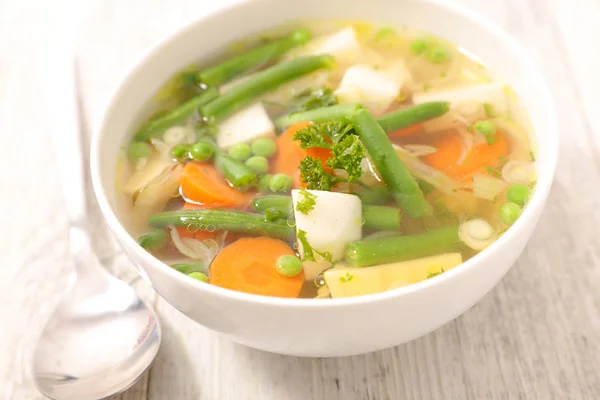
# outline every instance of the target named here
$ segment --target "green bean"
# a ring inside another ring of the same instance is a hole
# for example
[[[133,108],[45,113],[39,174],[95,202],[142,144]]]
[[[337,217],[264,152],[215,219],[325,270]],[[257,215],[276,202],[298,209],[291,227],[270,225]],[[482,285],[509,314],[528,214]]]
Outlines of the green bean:
[[[201,272],[205,273],[208,272],[208,268],[204,263],[198,262],[194,262],[196,263],[187,263],[175,264],[171,266],[176,270],[185,274],[188,274],[192,272]]]
[[[378,186],[355,193],[361,200],[363,205],[379,205],[386,204],[393,201],[393,196],[391,192],[384,186]]]
[[[293,47],[306,43],[311,37],[310,33],[306,30],[302,29],[293,32],[286,37],[269,43],[229,59],[213,67],[205,69],[197,74],[197,80],[202,83],[208,86],[217,86],[227,82],[240,75],[257,69],[277,58]]]
[[[242,162],[231,157],[223,152],[218,152],[215,156],[215,166],[235,188],[242,190],[246,190],[256,185],[258,178],[256,174],[247,166]]]
[[[192,229],[228,231],[242,233],[250,235],[261,235],[288,240],[293,240],[295,237],[295,229],[288,225],[287,221],[283,219],[275,221],[266,221],[263,215],[241,212],[204,209],[206,210],[182,210],[165,212],[153,215],[149,218],[148,223],[151,227],[162,228],[171,225]]]
[[[339,104],[335,105],[311,110],[298,112],[286,115],[276,120],[275,124],[280,130],[297,123],[305,121],[311,121],[316,123],[320,122],[324,122],[332,120],[340,120],[346,118],[350,118],[354,112],[362,108],[362,106],[358,104]]]
[[[430,119],[438,117],[448,112],[450,103],[446,102],[428,102],[390,113],[378,118],[379,123],[386,133],[390,133]]]
[[[366,205],[362,207],[362,215],[364,222],[363,228],[377,230],[399,230],[401,221],[401,210],[395,207],[371,205],[372,206]]]
[[[176,108],[157,118],[151,120],[141,127],[134,136],[134,141],[146,141],[162,133],[168,128],[184,121],[195,111],[200,107],[208,103],[217,97],[218,93],[217,89],[208,89],[208,90],[191,99],[180,105]]]
[[[368,229],[385,230],[397,230],[400,228],[401,214],[401,210],[394,207],[363,205],[362,209],[362,213],[364,221],[364,228]],[[256,212],[265,213],[269,210],[275,210],[281,213],[281,218],[288,218],[294,216],[292,197],[280,195],[270,195],[254,199],[252,203],[252,207]]]
[[[398,205],[412,218],[417,218],[432,215],[432,209],[415,180],[400,160],[384,130],[368,110],[362,109],[355,113],[352,119],[356,131],[369,156],[383,180],[391,191]]]
[[[202,107],[201,111],[203,116],[209,124],[217,124],[244,107],[254,101],[260,96],[276,88],[285,83],[323,68],[329,67],[334,61],[333,57],[326,55],[317,55],[298,58],[283,62],[249,76],[249,78]]]
[[[161,247],[165,244],[166,240],[166,233],[164,229],[158,229],[154,231],[140,237],[139,236],[138,243],[146,250],[151,250],[156,249]]]
[[[373,265],[395,262],[404,261],[460,249],[462,245],[458,236],[458,226],[452,226],[429,231],[421,234],[396,236],[373,239],[368,239],[352,242],[346,245],[344,254],[345,259],[349,266],[356,267],[363,267]]]

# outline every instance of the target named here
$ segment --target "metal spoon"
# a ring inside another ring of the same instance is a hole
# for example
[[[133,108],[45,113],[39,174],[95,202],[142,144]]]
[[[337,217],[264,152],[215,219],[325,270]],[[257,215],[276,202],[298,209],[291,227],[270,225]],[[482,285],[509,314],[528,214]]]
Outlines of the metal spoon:
[[[55,139],[62,184],[68,211],[70,226],[70,249],[76,269],[76,279],[69,293],[61,302],[45,328],[35,350],[33,370],[36,386],[48,397],[59,400],[72,399],[100,399],[122,392],[134,384],[154,360],[160,345],[161,331],[158,319],[151,307],[141,300],[130,286],[108,273],[102,266],[92,248],[87,226],[86,185],[89,169],[84,160],[82,112],[77,65],[75,61],[70,67],[73,77],[68,81],[72,101],[68,105],[72,114],[65,114],[64,124],[68,124]]]

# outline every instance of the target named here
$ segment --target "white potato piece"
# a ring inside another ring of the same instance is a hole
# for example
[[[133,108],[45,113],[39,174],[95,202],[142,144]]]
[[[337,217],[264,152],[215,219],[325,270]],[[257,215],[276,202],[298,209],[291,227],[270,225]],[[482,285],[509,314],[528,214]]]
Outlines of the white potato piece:
[[[263,105],[259,101],[236,113],[221,123],[218,128],[217,138],[217,143],[219,147],[226,150],[237,144],[248,143],[259,138],[275,138],[275,127],[269,117]]]
[[[141,220],[145,220],[153,214],[161,211],[174,196],[177,196],[179,188],[180,181],[183,174],[183,166],[180,164],[173,164],[170,168],[165,169],[161,174],[149,182],[139,193],[135,199],[132,209],[137,219]]]
[[[317,37],[298,50],[294,56],[318,55],[323,54],[329,54],[335,57],[336,61],[341,65],[355,62],[362,57],[362,48],[359,42],[355,29],[351,27],[347,27],[331,34]]]
[[[307,191],[315,196],[315,204],[313,209],[307,214],[297,211],[297,204],[305,199],[301,190],[293,190],[292,194],[296,227],[297,231],[301,230],[306,232],[306,239],[313,249],[322,252],[329,252],[332,256],[333,261],[339,260],[343,257],[344,247],[346,243],[362,239],[362,205],[360,200],[357,196],[341,193],[312,190]],[[303,266],[306,280],[312,280],[321,272],[332,264],[315,255],[316,262],[304,261]],[[299,254],[304,255],[302,244],[298,241]]]
[[[341,103],[360,103],[367,107],[373,114],[381,114],[387,109],[398,95],[402,86],[402,82],[397,78],[392,78],[390,74],[382,73],[367,65],[355,65],[347,69],[338,88],[335,93]]]
[[[340,266],[325,271],[324,278],[332,298],[338,298],[356,296],[378,293],[425,280],[432,274],[448,271],[462,263],[462,257],[460,253],[447,253],[438,255],[407,261],[360,268],[355,268]]]
[[[128,179],[123,188],[125,194],[131,197],[137,192],[142,189],[169,167],[170,167],[174,164],[172,160],[159,153],[155,153],[149,157],[146,163],[141,168],[136,170]]]

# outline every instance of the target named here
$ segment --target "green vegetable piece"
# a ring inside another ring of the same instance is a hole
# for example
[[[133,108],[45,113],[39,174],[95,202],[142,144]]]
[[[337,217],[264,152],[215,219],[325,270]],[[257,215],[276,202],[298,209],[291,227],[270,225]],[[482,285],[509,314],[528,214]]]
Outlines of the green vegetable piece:
[[[388,133],[389,133],[417,124],[444,115],[449,111],[450,103],[441,101],[439,102],[429,102],[416,105],[397,111],[385,115],[379,118],[378,121],[382,128]]]
[[[166,240],[166,233],[164,229],[158,229],[147,234],[142,236],[138,239],[138,243],[139,243],[141,247],[148,251],[156,249],[161,247],[165,244]]]
[[[287,240],[293,240],[295,236],[295,232],[294,228],[288,225],[286,220],[266,221],[263,215],[250,213],[231,211],[204,209],[192,209],[188,210],[168,211],[151,216],[148,221],[149,225],[156,228],[164,228],[170,225],[178,227],[183,227],[204,230],[210,227],[220,231],[228,231],[259,236],[267,236]]]
[[[213,155],[213,147],[207,143],[201,141],[196,143],[191,146],[189,151],[191,158],[197,161],[207,161],[211,159]]]
[[[384,130],[368,110],[363,109],[356,112],[352,120],[356,131],[370,158],[387,186],[391,190],[398,205],[412,218],[418,218],[432,215],[432,207],[426,200],[414,177],[410,174],[399,158]]]
[[[265,138],[261,138],[263,139],[258,139],[254,141],[251,145],[251,152],[256,156],[268,157],[267,158],[274,156],[276,152],[276,144],[274,140]]]
[[[483,108],[487,118],[493,118],[496,116],[495,113],[495,108],[493,104],[485,102],[484,104],[483,102]]]
[[[277,272],[284,276],[289,277],[294,277],[298,275],[302,272],[302,264],[300,260],[296,256],[290,255],[283,255],[278,258],[276,262],[276,266]]]
[[[441,46],[435,46],[427,49],[426,54],[427,59],[432,63],[437,64],[441,64],[447,62],[449,58],[449,52],[445,47]]]
[[[208,277],[205,273],[201,272],[193,271],[195,272],[188,273],[187,276],[202,282],[208,283],[209,282],[209,278]]]
[[[142,142],[134,142],[129,145],[127,152],[128,159],[132,162],[136,162],[141,159],[148,157],[151,154],[152,150],[150,145],[146,143]]]
[[[530,188],[522,184],[515,184],[510,186],[506,193],[506,199],[510,202],[512,202],[522,206],[524,205],[530,196]]]
[[[285,174],[280,173],[273,176],[269,183],[269,187],[270,191],[275,192],[289,192],[292,186],[293,182],[292,178]]]
[[[331,121],[329,122],[324,122],[311,124],[304,128],[298,130],[294,135],[293,140],[295,141],[299,141],[302,148],[330,148],[337,143],[352,130],[352,125],[342,121]]]
[[[365,205],[362,209],[362,215],[364,222],[363,229],[381,230],[379,231],[388,230],[392,231],[400,229],[401,219],[402,213],[400,209],[394,207],[371,205]]]
[[[500,220],[507,225],[511,225],[515,223],[520,216],[522,212],[521,207],[517,203],[511,202],[507,202],[500,207],[499,214]]]
[[[302,57],[279,63],[271,67],[253,74],[250,78],[240,83],[201,108],[202,114],[210,124],[217,124],[244,107],[253,102],[260,96],[288,82],[324,68],[328,68],[334,63],[334,59],[329,55],[312,56]]]
[[[178,160],[182,160],[189,157],[189,150],[190,150],[189,146],[185,145],[175,145],[171,151],[172,157]]]
[[[413,259],[456,250],[462,247],[458,234],[458,226],[452,226],[429,231],[421,234],[393,236],[375,239],[369,239],[352,242],[346,245],[344,254],[345,259],[349,266],[356,267],[361,267],[410,260]]]
[[[267,194],[270,192],[269,185],[272,178],[272,174],[266,174],[260,178],[258,186],[258,189],[260,193]]]
[[[244,161],[248,159],[251,155],[252,153],[251,148],[248,144],[242,143],[241,144],[237,144],[231,147],[228,151],[229,156],[230,156],[235,159],[240,161]]]
[[[265,218],[269,221],[274,221],[279,219],[283,217],[282,212],[276,209],[272,209],[272,208],[264,211]]]
[[[227,82],[238,76],[255,70],[267,64],[280,56],[293,47],[306,43],[311,37],[310,31],[304,29],[293,31],[288,37],[273,41],[237,56],[235,56],[224,62],[213,67],[204,70],[197,74],[197,80],[208,86],[217,86]]]
[[[294,113],[286,115],[277,119],[275,123],[278,129],[284,129],[289,126],[304,121],[311,121],[317,123],[343,120],[348,119],[352,116],[354,112],[362,108],[362,106],[358,104],[339,104],[328,107],[315,109],[307,111]]]
[[[422,38],[419,38],[412,40],[410,44],[410,50],[416,55],[420,55],[430,47],[430,42],[426,39]]]
[[[141,127],[134,136],[134,141],[147,141],[151,138],[163,133],[167,129],[184,121],[202,106],[210,102],[218,96],[218,92],[215,88],[206,90],[206,91],[180,105],[176,108],[164,114],[157,118],[151,120]]]
[[[332,263],[332,257],[331,253],[327,252],[321,252],[316,250],[312,248],[306,237],[306,232],[299,229],[297,233],[297,240],[301,243],[302,247],[303,256],[302,261],[316,261],[314,254],[317,254],[323,258],[323,259]]]
[[[417,179],[417,182],[420,188],[425,195],[429,194],[430,193],[435,190],[435,187],[433,185],[426,181],[421,179]]]
[[[499,140],[495,135],[497,131],[495,124],[493,122],[485,120],[477,121],[473,126],[474,130],[478,133],[485,137],[487,144],[493,144]]]
[[[289,113],[292,113],[306,111],[332,106],[338,104],[337,98],[329,88],[318,88],[316,89],[307,89],[296,95],[287,108]]]
[[[258,174],[263,175],[269,171],[269,163],[266,157],[260,156],[252,156],[245,162],[246,166]]]
[[[173,268],[178,271],[185,274],[188,274],[192,272],[202,272],[206,273],[209,269],[202,263],[196,262],[198,263],[185,263],[172,265],[172,269]]]
[[[391,192],[384,186],[379,186],[368,189],[365,189],[359,192],[355,193],[361,200],[363,205],[381,205],[389,203],[393,200],[393,196]]]
[[[335,183],[341,181],[326,171],[320,159],[318,158],[308,156],[301,160],[299,169],[300,169],[301,178],[302,182],[307,184],[306,187],[312,190],[320,190],[329,191]]]
[[[393,28],[389,27],[385,27],[380,29],[375,33],[374,38],[376,41],[380,41],[388,37],[392,36],[396,34],[396,30]]]
[[[258,180],[257,175],[243,163],[223,153],[217,153],[215,156],[215,166],[235,188],[243,191],[255,186]]]
[[[362,165],[362,161],[365,157],[365,149],[356,135],[348,135],[332,146],[332,158],[328,159],[326,163],[327,166],[334,170],[342,170],[346,172],[348,176],[347,179],[348,182],[356,182],[360,179],[364,172]]]
[[[297,202],[296,206],[296,210],[306,215],[313,210],[316,204],[316,195],[309,192],[304,188],[299,192],[303,197],[303,199]]]
[[[255,198],[252,202],[252,207],[255,211],[264,213],[268,210],[276,210],[280,212],[283,217],[287,217],[294,214],[292,209],[293,205],[291,196],[277,195],[271,195]]]

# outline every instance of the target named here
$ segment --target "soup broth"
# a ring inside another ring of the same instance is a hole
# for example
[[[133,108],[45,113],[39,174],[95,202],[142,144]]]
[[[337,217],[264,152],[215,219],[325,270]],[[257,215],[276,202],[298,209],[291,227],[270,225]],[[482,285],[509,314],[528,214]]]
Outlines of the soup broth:
[[[433,278],[453,268],[492,244],[518,219],[532,195],[536,181],[531,127],[514,91],[471,54],[443,39],[414,29],[335,21],[279,28],[244,43],[231,45],[214,63],[190,66],[175,76],[148,102],[146,121],[138,126],[120,161],[118,191],[123,194],[120,214],[125,226],[146,250],[182,274],[209,284],[258,295],[328,299],[379,293]]]

